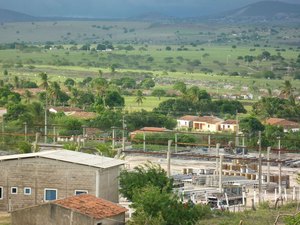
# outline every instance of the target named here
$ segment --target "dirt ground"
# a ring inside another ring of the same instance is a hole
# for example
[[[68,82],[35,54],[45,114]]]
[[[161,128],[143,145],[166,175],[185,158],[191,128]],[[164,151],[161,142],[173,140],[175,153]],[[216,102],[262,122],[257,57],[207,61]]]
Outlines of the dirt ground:
[[[0,212],[0,225],[10,225],[11,223],[10,214],[4,212]]]

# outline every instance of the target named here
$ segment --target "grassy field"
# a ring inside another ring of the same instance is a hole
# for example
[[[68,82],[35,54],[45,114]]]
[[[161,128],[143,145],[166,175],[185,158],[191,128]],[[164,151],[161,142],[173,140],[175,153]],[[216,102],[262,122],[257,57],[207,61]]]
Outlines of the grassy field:
[[[277,210],[270,208],[269,208],[266,203],[263,207],[258,208],[256,211],[248,210],[244,212],[234,213],[220,213],[220,215],[209,219],[203,220],[196,225],[200,225],[239,225],[241,220],[243,225],[253,225],[251,224],[260,225],[273,225],[275,221],[278,214],[286,214],[291,215],[296,213],[300,211],[298,209],[297,211],[297,206],[295,203],[291,203],[281,207],[279,210]],[[284,217],[280,217],[277,224],[285,224],[284,219]]]
[[[145,96],[145,99],[144,99],[142,104],[140,105],[139,106],[136,102],[136,97],[134,96],[125,96],[125,103],[126,105],[125,110],[129,111],[130,112],[135,111],[139,111],[143,109],[147,111],[152,111],[152,109],[158,106],[160,102],[162,102],[170,98],[167,97],[161,97],[159,101],[158,97],[149,96]]]

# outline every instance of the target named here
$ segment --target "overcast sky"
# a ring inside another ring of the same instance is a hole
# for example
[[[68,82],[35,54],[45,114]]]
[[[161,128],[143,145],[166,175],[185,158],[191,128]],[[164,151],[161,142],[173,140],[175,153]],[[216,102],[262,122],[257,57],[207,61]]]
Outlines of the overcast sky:
[[[0,0],[0,8],[8,9],[36,16],[62,16],[73,17],[71,16],[102,18],[121,18],[137,16],[147,13],[161,13],[169,16],[190,17],[199,16],[234,9],[251,3],[261,1],[259,0]],[[281,0],[285,2],[299,3],[299,0]]]

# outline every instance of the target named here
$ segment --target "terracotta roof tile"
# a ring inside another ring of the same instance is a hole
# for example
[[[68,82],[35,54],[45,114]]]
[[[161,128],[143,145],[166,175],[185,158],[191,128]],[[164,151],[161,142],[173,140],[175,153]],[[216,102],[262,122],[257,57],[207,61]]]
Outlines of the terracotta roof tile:
[[[177,120],[195,121],[199,119],[199,116],[186,115],[181,117]]]
[[[235,120],[227,120],[221,123],[222,124],[237,124],[237,121]]]
[[[169,129],[158,127],[144,127],[140,129],[140,131],[155,132],[161,132],[166,131]]]
[[[69,116],[80,119],[92,119],[97,117],[97,114],[93,112],[80,112],[77,111],[73,112],[66,115]]]
[[[212,116],[202,116],[204,117],[200,117],[195,121],[198,122],[203,122],[212,124],[216,124],[224,121],[220,118]]]
[[[269,118],[266,122],[266,124],[277,126],[281,126],[285,128],[300,128],[300,125],[297,123],[293,121],[285,120],[287,119],[277,118]]]
[[[83,195],[78,195],[55,201],[51,203],[53,203],[78,212],[87,215],[96,219],[100,219],[112,217],[118,215],[127,211],[127,209],[115,203],[87,194],[81,194]]]

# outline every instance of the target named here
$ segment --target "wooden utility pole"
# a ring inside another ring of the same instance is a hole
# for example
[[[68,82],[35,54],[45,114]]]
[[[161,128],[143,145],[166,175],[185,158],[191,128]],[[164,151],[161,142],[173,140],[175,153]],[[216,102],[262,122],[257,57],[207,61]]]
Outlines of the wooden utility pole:
[[[261,150],[261,131],[259,131],[259,138],[258,142],[259,146],[259,169],[258,173],[259,172],[258,176],[259,182],[259,205],[261,202],[262,186],[262,165]]]
[[[267,150],[267,161],[268,159],[267,166],[267,182],[269,185],[270,181],[270,161],[269,163],[270,157],[270,153],[271,147],[268,147]]]
[[[279,185],[279,196],[281,199],[282,190],[282,186],[281,175],[282,171],[281,166],[281,161],[280,163],[281,159],[281,139],[282,138],[278,137],[278,158],[279,164],[278,162],[279,172],[279,177],[278,181]]]
[[[225,156],[221,155],[220,156],[219,174],[219,192],[222,193],[222,169],[223,157]]]
[[[171,148],[172,140],[168,140],[168,144],[167,159],[167,176],[170,177],[171,175]]]

